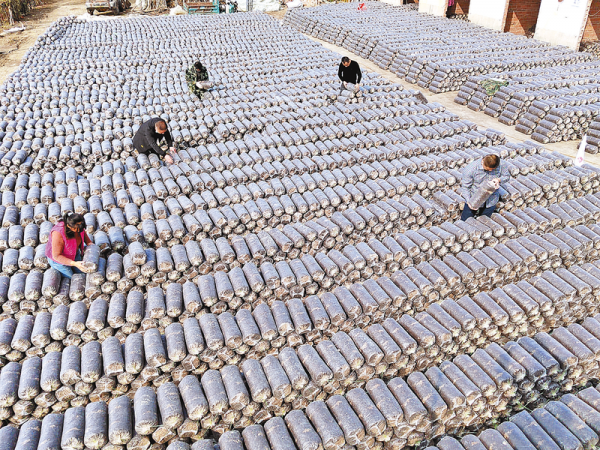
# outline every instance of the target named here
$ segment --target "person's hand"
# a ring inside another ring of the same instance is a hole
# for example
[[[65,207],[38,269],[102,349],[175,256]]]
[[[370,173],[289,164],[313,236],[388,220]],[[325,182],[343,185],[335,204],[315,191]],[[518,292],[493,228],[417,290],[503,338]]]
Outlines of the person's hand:
[[[171,164],[173,163],[173,159],[171,155],[165,155],[164,159],[167,164]]]
[[[343,82],[342,85],[343,83],[344,88],[347,88],[347,82]]]
[[[355,91],[359,91],[360,86],[361,85],[357,83],[355,86]]]
[[[73,266],[85,273],[86,273],[87,269],[83,262],[81,261],[74,261]]]
[[[498,178],[494,179],[493,178],[492,182],[494,185],[497,190],[500,186],[500,179]]]

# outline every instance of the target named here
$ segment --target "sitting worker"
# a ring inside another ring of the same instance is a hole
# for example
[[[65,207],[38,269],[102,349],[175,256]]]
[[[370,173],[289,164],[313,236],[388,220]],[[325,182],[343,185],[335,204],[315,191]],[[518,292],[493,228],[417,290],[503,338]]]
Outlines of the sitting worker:
[[[344,56],[339,66],[338,75],[342,83],[341,90],[348,87],[348,84],[353,84],[355,90],[358,90],[360,86],[360,82],[362,78],[362,74],[359,65],[356,61],[351,61],[349,57]]]
[[[50,238],[47,243],[45,249],[45,254],[51,267],[57,270],[65,277],[70,279],[74,273],[82,273],[86,271],[82,262],[84,246],[91,244],[91,240],[85,231],[85,223],[82,215],[74,213],[66,213],[60,221],[51,229]]]
[[[188,85],[189,90],[194,94],[200,99],[202,99],[203,94],[209,89],[213,87],[213,83],[209,81],[208,71],[199,60],[196,63],[189,67],[186,73],[186,81]]]
[[[141,124],[133,139],[133,146],[139,153],[148,154],[152,152],[169,164],[173,164],[173,157],[175,154],[175,150],[173,146],[173,140],[167,126],[167,123],[162,118],[153,118]],[[169,148],[168,153],[161,148],[163,138]]]
[[[462,182],[463,196],[466,200],[461,217],[463,221],[470,217],[478,217],[484,215],[490,217],[495,210],[501,195],[506,193],[506,183],[510,180],[510,176],[507,166],[502,164],[499,156],[492,154],[476,160],[466,166],[462,173]],[[477,210],[472,209],[469,205],[471,199],[481,185],[487,181],[491,182],[496,188]]]

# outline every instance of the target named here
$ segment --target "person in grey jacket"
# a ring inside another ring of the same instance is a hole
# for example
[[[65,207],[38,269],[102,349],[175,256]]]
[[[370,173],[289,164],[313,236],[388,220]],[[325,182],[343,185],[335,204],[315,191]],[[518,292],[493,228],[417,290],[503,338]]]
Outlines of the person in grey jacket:
[[[462,181],[461,185],[465,202],[461,217],[463,221],[470,217],[477,217],[483,215],[490,217],[495,210],[501,195],[506,192],[506,184],[510,179],[510,174],[506,165],[503,165],[499,156],[493,154],[471,162],[462,172]],[[469,207],[469,201],[473,195],[484,181],[490,181],[498,186],[496,190],[492,193],[479,209],[474,210]]]

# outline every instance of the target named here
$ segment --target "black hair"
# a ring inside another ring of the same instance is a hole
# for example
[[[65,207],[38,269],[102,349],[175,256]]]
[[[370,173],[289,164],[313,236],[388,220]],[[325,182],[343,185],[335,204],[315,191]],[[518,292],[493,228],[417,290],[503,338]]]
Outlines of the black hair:
[[[162,133],[168,130],[168,127],[166,121],[162,119],[160,119],[155,123],[155,127],[158,127],[159,131],[160,129]]]
[[[342,59],[342,63],[346,63],[350,62],[350,58],[346,56],[345,55]]]
[[[199,61],[197,61],[194,65],[194,66],[196,70],[200,70],[204,69],[204,68],[203,64]]]
[[[80,233],[83,231],[85,226],[85,221],[83,215],[75,213],[71,213],[67,212],[63,216],[59,222],[63,222],[65,225],[65,233],[68,238],[74,238],[76,233],[69,229],[69,227],[78,227]]]

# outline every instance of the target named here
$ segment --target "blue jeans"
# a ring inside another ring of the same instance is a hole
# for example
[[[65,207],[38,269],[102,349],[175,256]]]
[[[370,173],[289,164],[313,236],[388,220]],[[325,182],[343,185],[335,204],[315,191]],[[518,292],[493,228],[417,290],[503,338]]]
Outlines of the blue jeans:
[[[468,207],[467,203],[465,203],[461,216],[461,220],[466,221],[470,217],[476,218],[480,216],[486,216],[490,217],[496,209],[496,205],[491,206],[486,208],[485,204],[477,210],[473,210]]]
[[[56,262],[48,258],[49,265],[56,270],[60,272],[62,276],[71,279],[74,272],[79,274],[83,272],[77,268],[72,266],[67,266]],[[82,261],[82,254],[80,249],[78,249],[75,259],[75,261]]]

